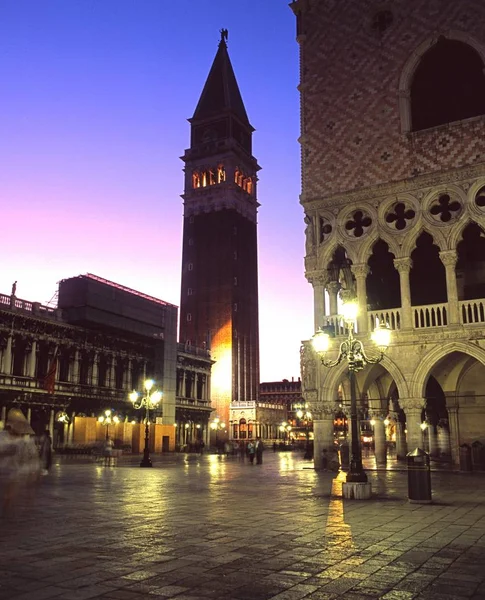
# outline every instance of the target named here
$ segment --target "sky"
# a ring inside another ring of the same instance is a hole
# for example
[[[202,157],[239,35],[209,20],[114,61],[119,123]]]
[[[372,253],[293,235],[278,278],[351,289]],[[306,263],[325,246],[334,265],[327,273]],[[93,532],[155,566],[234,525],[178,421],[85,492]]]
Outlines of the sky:
[[[304,213],[299,203],[300,181],[298,66],[295,19],[285,0],[0,0],[0,200],[2,251],[0,267],[0,293],[10,294],[13,281],[17,280],[17,297],[46,304],[54,298],[59,280],[88,272],[179,305],[183,214],[183,164],[180,158],[189,144],[189,124],[216,52],[222,27],[229,30],[228,49],[251,124],[255,127],[252,150],[261,167],[258,186],[259,307],[261,382],[300,376],[299,343],[313,334],[313,291],[304,278]]]

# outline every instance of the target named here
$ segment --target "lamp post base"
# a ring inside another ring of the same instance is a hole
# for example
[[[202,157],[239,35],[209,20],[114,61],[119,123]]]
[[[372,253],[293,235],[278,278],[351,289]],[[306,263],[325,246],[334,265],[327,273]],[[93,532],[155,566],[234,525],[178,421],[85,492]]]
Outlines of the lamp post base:
[[[141,462],[140,465],[140,467],[151,467],[153,466],[150,458],[148,457],[144,457]]]
[[[370,499],[372,493],[371,482],[346,482],[342,484],[342,489],[343,497],[348,499],[363,500]]]

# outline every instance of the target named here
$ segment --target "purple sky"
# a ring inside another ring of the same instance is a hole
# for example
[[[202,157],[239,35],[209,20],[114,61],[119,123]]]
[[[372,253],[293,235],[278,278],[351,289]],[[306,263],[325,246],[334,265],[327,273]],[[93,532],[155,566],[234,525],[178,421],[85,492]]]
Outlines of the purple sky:
[[[9,294],[13,280],[18,280],[17,297],[46,303],[55,295],[58,280],[89,272],[179,305],[182,222],[183,165],[179,158],[189,143],[189,123],[217,49],[220,27],[229,29],[228,48],[254,133],[253,151],[261,167],[259,187],[259,271],[261,379],[267,381],[299,376],[299,345],[313,333],[312,291],[303,274],[304,234],[303,212],[298,200],[300,188],[298,61],[294,17],[284,0],[4,0],[0,1],[0,197],[3,257],[0,272],[0,292]]]

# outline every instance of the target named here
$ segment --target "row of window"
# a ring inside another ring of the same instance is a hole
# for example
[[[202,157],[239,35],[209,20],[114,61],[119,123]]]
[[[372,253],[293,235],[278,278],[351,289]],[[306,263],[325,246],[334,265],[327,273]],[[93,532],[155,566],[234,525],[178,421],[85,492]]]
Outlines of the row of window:
[[[224,165],[220,164],[216,167],[212,167],[202,170],[197,169],[192,172],[192,185],[193,189],[203,188],[214,185],[220,184],[226,182],[226,173]],[[254,185],[253,184],[253,178],[245,173],[237,166],[234,173],[234,182],[241,188],[249,194],[253,194]]]

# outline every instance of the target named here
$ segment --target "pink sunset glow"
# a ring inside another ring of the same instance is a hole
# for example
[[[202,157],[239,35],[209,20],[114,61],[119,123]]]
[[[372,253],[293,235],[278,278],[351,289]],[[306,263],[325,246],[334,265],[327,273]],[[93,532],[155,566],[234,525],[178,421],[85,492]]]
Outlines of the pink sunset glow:
[[[259,212],[259,300],[261,381],[299,377],[299,343],[313,334],[312,289],[303,276],[304,232],[303,211],[299,204],[300,180],[298,61],[294,17],[286,3],[278,0],[229,2],[225,0],[198,0],[195,12],[193,0],[178,0],[169,6],[158,0],[105,0],[96,3],[77,0],[4,0],[0,7],[0,75],[3,85],[0,115],[0,197],[3,253],[0,272],[0,292],[8,295],[15,279],[19,298],[47,303],[55,295],[58,280],[89,272],[179,305],[182,226],[183,165],[179,158],[190,143],[187,118],[191,118],[216,51],[221,26],[229,29],[228,48],[250,120],[255,129],[253,151],[262,169],[258,186]]]

